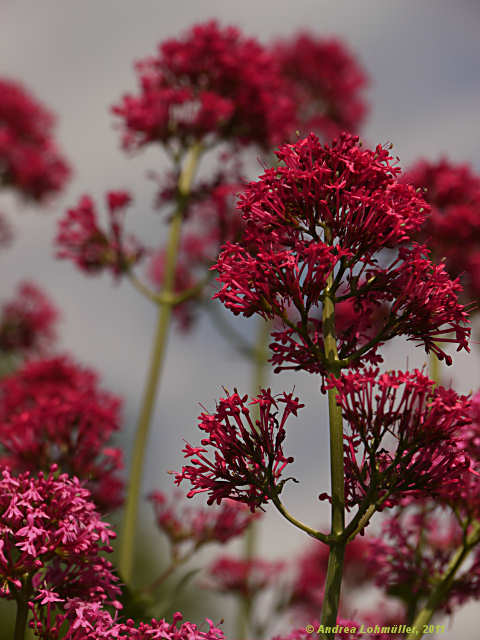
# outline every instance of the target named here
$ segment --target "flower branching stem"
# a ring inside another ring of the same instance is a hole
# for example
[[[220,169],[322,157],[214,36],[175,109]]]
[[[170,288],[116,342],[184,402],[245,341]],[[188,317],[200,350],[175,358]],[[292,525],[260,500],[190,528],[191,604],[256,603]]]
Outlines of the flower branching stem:
[[[172,312],[175,301],[173,297],[175,274],[183,216],[202,149],[201,144],[194,144],[187,153],[178,182],[178,202],[176,210],[171,219],[167,249],[164,280],[162,292],[163,301],[159,302],[158,318],[146,387],[135,437],[126,503],[124,511],[119,560],[119,570],[123,580],[129,584],[132,575],[135,534],[137,521],[138,505],[145,451],[148,438],[148,434],[161,370],[164,359]]]
[[[329,543],[330,549],[321,618],[322,625],[335,626],[337,618],[343,571],[344,558],[346,542],[344,534],[345,526],[345,498],[343,444],[343,421],[341,409],[338,405],[336,399],[336,390],[331,388],[328,392],[330,439],[330,460],[332,504],[331,539]],[[334,277],[332,272],[328,277],[324,293],[322,322],[325,359],[332,374],[337,377],[340,371],[335,329]],[[331,242],[330,231],[325,229],[325,238],[327,242]],[[326,634],[324,638],[329,640],[334,638],[334,634]]]
[[[271,497],[272,501],[280,513],[292,524],[312,537],[325,543],[326,544],[330,544],[330,537],[310,527],[302,522],[298,520],[291,514],[290,514],[281,501],[278,495],[274,493]]]
[[[462,546],[458,549],[444,573],[437,581],[425,605],[420,611],[416,617],[413,624],[414,631],[408,635],[407,640],[419,640],[423,635],[424,626],[429,624],[434,614],[444,600],[450,589],[455,578],[457,572],[471,551],[480,541],[480,521],[476,521],[473,526],[471,532],[464,538]]]

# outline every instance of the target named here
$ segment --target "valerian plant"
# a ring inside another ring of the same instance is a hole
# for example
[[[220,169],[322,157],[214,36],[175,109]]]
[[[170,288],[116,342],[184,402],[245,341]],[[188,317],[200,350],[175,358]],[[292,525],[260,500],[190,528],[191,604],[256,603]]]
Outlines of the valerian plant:
[[[479,400],[439,385],[438,367],[432,381],[423,370],[391,371],[384,366],[383,344],[400,337],[423,348],[435,363],[452,364],[451,346],[469,352],[469,317],[478,289],[478,233],[480,180],[469,167],[422,161],[403,175],[388,146],[368,147],[354,134],[368,113],[363,93],[368,77],[354,55],[342,43],[305,32],[266,45],[211,20],[159,45],[155,53],[136,64],[137,92],[124,95],[112,108],[124,151],[133,153],[157,144],[170,162],[167,172],[150,172],[158,187],[154,207],[168,210],[166,245],[147,246],[126,228],[126,211],[135,209],[135,197],[123,188],[105,193],[106,224],[96,200],[85,194],[60,219],[56,241],[57,254],[91,276],[108,270],[117,282],[125,278],[157,307],[157,325],[124,501],[121,451],[111,440],[121,428],[120,398],[102,388],[95,373],[53,350],[57,311],[37,286],[25,281],[14,299],[1,305],[0,352],[6,363],[0,382],[0,557],[0,596],[16,602],[15,640],[24,640],[27,627],[41,640],[120,639],[224,640],[223,631],[210,619],[200,627],[176,613],[171,621],[149,617],[172,576],[206,547],[246,536],[246,549],[241,558],[222,552],[201,578],[198,586],[235,597],[241,603],[237,638],[268,637],[272,618],[295,619],[295,630],[276,639],[309,638],[312,630],[324,638],[386,638],[397,632],[418,639],[437,612],[450,613],[469,598],[480,597]],[[205,493],[207,506],[191,505],[182,493],[150,492],[156,525],[169,542],[169,563],[151,584],[135,585],[133,567],[144,456],[172,318],[186,333],[203,307],[216,304],[237,315],[259,318],[258,338],[251,344],[216,310],[218,327],[255,363],[251,394],[227,390],[212,412],[204,409],[199,418],[200,442],[183,446],[185,462],[174,478],[190,498]],[[70,171],[52,138],[53,116],[16,82],[0,79],[0,185],[39,203],[63,187]],[[284,488],[291,479],[295,428],[305,406],[293,391],[274,393],[267,383],[267,353],[276,373],[289,369],[318,375],[320,392],[328,396],[331,487],[318,487],[318,498],[331,504],[331,521],[326,526],[301,521],[284,504]],[[311,540],[298,556],[277,562],[257,556],[252,528],[270,505]],[[123,507],[118,570],[108,558],[115,534],[103,517]],[[250,151],[262,156],[263,174],[248,183],[247,160]],[[360,603],[363,590],[373,588],[378,597],[370,610]],[[374,516],[383,512],[383,528],[373,536],[367,531]],[[170,596],[174,605],[187,572]],[[457,228],[463,233],[461,248],[452,239]],[[6,226],[1,224],[0,240],[7,240]]]

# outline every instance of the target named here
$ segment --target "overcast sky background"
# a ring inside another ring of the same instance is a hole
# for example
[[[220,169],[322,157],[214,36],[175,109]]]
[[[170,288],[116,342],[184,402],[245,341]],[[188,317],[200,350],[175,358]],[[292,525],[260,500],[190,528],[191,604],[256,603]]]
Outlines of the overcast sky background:
[[[148,169],[160,170],[167,165],[160,149],[151,149],[131,159],[121,152],[109,108],[124,92],[136,89],[132,62],[153,52],[159,41],[177,34],[195,22],[211,18],[236,25],[265,41],[308,27],[320,35],[338,35],[357,53],[372,81],[367,95],[372,109],[362,136],[371,143],[391,141],[403,167],[422,156],[436,160],[442,153],[457,161],[468,161],[480,170],[480,39],[480,3],[474,0],[425,0],[421,3],[375,0],[358,2],[314,0],[224,0],[218,1],[74,0],[0,0],[0,74],[21,81],[59,115],[57,137],[76,174],[63,195],[43,211],[33,210],[7,194],[0,197],[0,209],[8,214],[18,233],[14,246],[0,254],[1,296],[6,298],[20,279],[33,277],[48,291],[62,311],[61,344],[77,358],[99,370],[105,387],[125,397],[125,442],[130,443],[141,396],[156,315],[153,307],[126,284],[112,285],[111,277],[87,278],[68,263],[55,261],[52,242],[58,217],[86,191],[100,199],[108,188],[129,188],[137,197],[127,224],[144,238],[163,237],[164,228],[158,215],[151,210],[153,187],[145,177]],[[191,336],[172,335],[147,458],[145,492],[172,484],[166,470],[180,468],[183,438],[196,442],[199,402],[212,407],[223,386],[249,391],[249,366],[223,341],[205,319],[201,321]],[[297,422],[291,418],[287,451],[296,457],[295,471],[303,483],[290,489],[286,497],[294,513],[315,525],[321,517],[316,496],[328,486],[328,468],[325,403],[319,398],[318,381],[314,376],[281,374],[270,379],[275,392],[294,386],[306,405]],[[301,547],[306,540],[275,513],[269,513],[262,536],[263,551],[273,556]],[[459,356],[447,374],[462,392],[479,387],[480,355],[474,348],[472,356]],[[462,612],[442,638],[476,639],[480,615],[476,604]],[[398,343],[385,350],[388,366],[420,366],[425,354],[410,344]],[[240,327],[247,333],[253,331],[254,323]],[[152,524],[149,509],[145,510],[146,523]]]

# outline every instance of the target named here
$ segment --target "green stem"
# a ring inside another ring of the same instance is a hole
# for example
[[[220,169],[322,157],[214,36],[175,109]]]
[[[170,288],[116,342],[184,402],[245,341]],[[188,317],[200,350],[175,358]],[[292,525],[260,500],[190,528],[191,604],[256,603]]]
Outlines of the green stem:
[[[134,545],[138,511],[138,506],[145,452],[158,383],[164,359],[171,318],[172,303],[164,303],[159,306],[158,317],[149,371],[135,437],[126,502],[123,517],[119,564],[120,575],[126,583],[130,583],[132,577]],[[183,216],[201,151],[201,146],[197,143],[188,151],[178,182],[179,195],[177,208],[171,220],[166,255],[165,273],[162,294],[168,298],[174,291],[174,282]]]
[[[346,543],[344,536],[345,522],[345,504],[343,442],[343,422],[341,409],[336,402],[336,389],[329,389],[328,396],[330,435],[330,452],[332,511],[330,550],[321,618],[322,624],[326,626],[335,626],[337,618],[343,571],[343,566]],[[325,290],[322,320],[325,358],[329,369],[337,377],[339,373],[339,361],[336,341],[335,326],[335,309],[333,285],[333,274],[329,275]],[[333,639],[335,634],[326,634],[324,638]],[[328,232],[326,238],[328,243]]]
[[[468,555],[473,548],[480,540],[480,522],[476,522],[471,532],[467,537],[463,545],[458,549],[446,570],[432,591],[425,605],[417,615],[413,624],[414,631],[408,635],[407,640],[419,640],[423,635],[424,626],[429,624],[434,614],[446,597],[451,587],[457,572]]]
[[[436,385],[439,385],[441,381],[441,365],[439,360],[437,356],[434,352],[431,352],[429,358],[429,372],[430,378],[434,381]]]
[[[268,378],[268,343],[270,335],[271,323],[260,318],[258,326],[256,343],[252,355],[253,363],[252,386],[251,393],[252,397],[258,394],[260,389],[266,386]],[[247,638],[251,615],[252,611],[251,600],[249,596],[243,596],[239,604],[239,609],[237,617],[237,630],[236,637],[240,640]],[[256,522],[252,522],[249,526],[244,537],[244,557],[247,562],[255,556],[258,539],[258,526]],[[259,419],[259,404],[253,405],[253,416],[255,420]]]
[[[17,601],[17,612],[15,624],[14,636],[14,640],[24,640],[26,628],[29,609],[28,606],[28,602],[23,599],[19,598]]]

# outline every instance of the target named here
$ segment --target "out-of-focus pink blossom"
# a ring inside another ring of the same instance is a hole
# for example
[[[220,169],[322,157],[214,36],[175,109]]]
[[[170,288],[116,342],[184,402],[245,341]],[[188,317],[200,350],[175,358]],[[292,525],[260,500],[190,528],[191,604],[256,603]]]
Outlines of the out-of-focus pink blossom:
[[[208,573],[209,587],[215,590],[251,599],[267,588],[273,585],[285,569],[285,562],[270,562],[259,558],[239,559],[229,556],[220,556],[210,567]]]
[[[153,142],[186,146],[197,140],[230,141],[245,144],[256,144],[267,149],[285,139],[294,126],[294,106],[290,93],[290,86],[282,76],[277,59],[253,38],[247,38],[235,27],[220,27],[214,20],[194,26],[180,38],[168,40],[158,45],[158,53],[136,64],[140,92],[136,95],[127,94],[112,110],[121,120],[124,148],[137,148]]]
[[[35,283],[24,281],[18,286],[15,298],[2,305],[0,320],[0,351],[6,354],[12,354],[24,356],[44,354],[53,343],[56,337],[55,326],[59,315],[57,310],[42,290]]]
[[[0,78],[0,185],[11,187],[26,197],[42,202],[48,195],[61,191],[70,175],[70,169],[66,161],[57,149],[53,136],[55,120],[53,114],[37,101],[20,83],[4,78]]]
[[[355,132],[364,119],[367,109],[363,95],[367,82],[366,74],[353,55],[341,41],[334,39],[325,39],[308,32],[302,32],[289,39],[282,40],[274,44],[273,51],[292,87],[296,105],[298,126],[305,134],[313,131],[322,135],[328,139],[337,135],[343,130]]]
[[[87,484],[98,506],[104,510],[110,510],[121,505],[123,498],[123,483],[118,474],[123,465],[121,450],[110,445],[109,441],[120,425],[120,399],[109,393],[98,388],[97,376],[91,370],[80,367],[66,357],[57,357],[52,359],[35,361],[25,365],[18,371],[0,382],[0,442],[2,449],[1,462],[16,471],[29,471],[48,470],[52,463],[57,463],[62,470],[77,476]]]
[[[149,496],[154,508],[157,525],[162,532],[168,537],[172,545],[176,545],[186,542],[190,542],[197,548],[207,543],[214,542],[223,544],[236,537],[242,535],[253,520],[257,518],[259,514],[252,514],[246,506],[236,501],[225,499],[217,509],[211,509],[193,508],[184,504],[183,494],[177,493],[169,500],[163,492],[155,491]]]
[[[109,217],[109,225],[107,230],[102,228],[94,202],[91,197],[86,195],[81,198],[77,206],[68,210],[65,217],[60,220],[56,240],[58,247],[57,257],[71,260],[82,270],[88,273],[97,273],[108,269],[117,277],[129,269],[140,260],[144,252],[143,248],[133,236],[125,236],[123,227],[125,208],[131,203],[131,196],[125,191],[112,191],[105,194]]]

